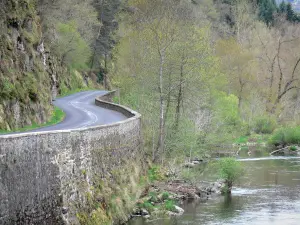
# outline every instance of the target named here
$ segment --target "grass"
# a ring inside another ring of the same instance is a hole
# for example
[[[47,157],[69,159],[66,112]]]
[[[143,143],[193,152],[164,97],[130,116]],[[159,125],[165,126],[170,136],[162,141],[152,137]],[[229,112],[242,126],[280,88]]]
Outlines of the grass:
[[[114,102],[112,103],[119,104],[120,102],[120,100],[118,96],[114,96],[112,100]]]
[[[270,134],[258,134],[254,133],[249,136],[242,136],[234,140],[234,143],[237,144],[246,144],[248,142],[254,142],[259,144],[268,142],[269,138],[270,138]]]
[[[248,142],[248,138],[250,137],[247,136],[242,136],[240,137],[234,141],[234,143],[241,144],[243,144]]]
[[[60,108],[56,107],[55,107],[53,111],[51,119],[47,122],[43,124],[40,125],[36,123],[31,124],[33,125],[22,127],[23,128],[14,129],[10,131],[4,130],[0,130],[0,134],[7,134],[15,132],[24,132],[40,128],[48,126],[57,124],[63,120],[65,118],[65,114]]]

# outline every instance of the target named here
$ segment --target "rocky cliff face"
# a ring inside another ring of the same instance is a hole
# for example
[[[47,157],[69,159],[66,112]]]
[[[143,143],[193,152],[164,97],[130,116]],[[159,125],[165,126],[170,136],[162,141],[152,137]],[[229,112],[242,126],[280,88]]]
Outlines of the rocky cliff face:
[[[52,99],[60,90],[60,86],[71,88],[70,79],[70,74],[52,54],[47,49],[47,43],[43,43],[42,24],[35,8],[36,1],[32,0],[2,0],[0,3],[0,129],[8,130],[35,123],[39,124],[45,122],[50,118],[52,109],[51,103]],[[84,82],[80,74],[79,77],[79,85],[84,86]]]

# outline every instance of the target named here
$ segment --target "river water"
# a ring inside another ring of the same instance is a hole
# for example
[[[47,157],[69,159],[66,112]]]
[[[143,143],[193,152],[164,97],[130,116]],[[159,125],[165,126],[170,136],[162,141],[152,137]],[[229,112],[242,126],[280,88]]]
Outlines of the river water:
[[[276,157],[241,158],[242,163],[245,169],[245,174],[237,186],[232,191],[231,196],[219,196],[211,198],[206,202],[188,203],[182,207],[185,209],[184,215],[176,218],[160,219],[146,223],[142,218],[131,221],[129,225],[220,225],[238,225],[242,224],[249,225],[300,225],[300,157],[285,157],[280,156]],[[200,177],[209,181],[216,180],[215,171],[209,169]]]

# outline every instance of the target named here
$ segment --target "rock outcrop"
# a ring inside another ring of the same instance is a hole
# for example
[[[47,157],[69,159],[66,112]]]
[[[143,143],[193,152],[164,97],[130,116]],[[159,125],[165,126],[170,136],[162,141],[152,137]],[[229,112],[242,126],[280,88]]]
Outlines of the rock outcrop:
[[[42,24],[36,9],[36,5],[34,0],[8,0],[0,2],[0,130],[8,130],[18,128],[35,123],[40,124],[45,122],[50,119],[53,108],[50,103],[55,96],[60,92],[62,88],[66,89],[79,88],[71,82],[77,74],[71,73],[63,66],[56,56],[51,53],[43,39]],[[86,85],[81,75],[80,76],[76,85],[83,87]]]

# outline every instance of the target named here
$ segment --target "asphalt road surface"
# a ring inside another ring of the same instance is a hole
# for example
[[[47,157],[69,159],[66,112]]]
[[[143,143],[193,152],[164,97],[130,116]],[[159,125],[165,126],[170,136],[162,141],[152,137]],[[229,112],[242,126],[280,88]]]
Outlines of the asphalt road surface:
[[[65,130],[82,128],[94,126],[99,125],[109,124],[120,121],[124,120],[127,118],[122,114],[118,112],[103,108],[95,105],[95,98],[108,92],[106,91],[86,91],[84,92],[80,92],[66,97],[58,98],[53,102],[53,104],[63,110],[66,114],[65,119],[61,122],[55,125],[40,128],[22,133],[27,133],[40,131],[44,131]]]

